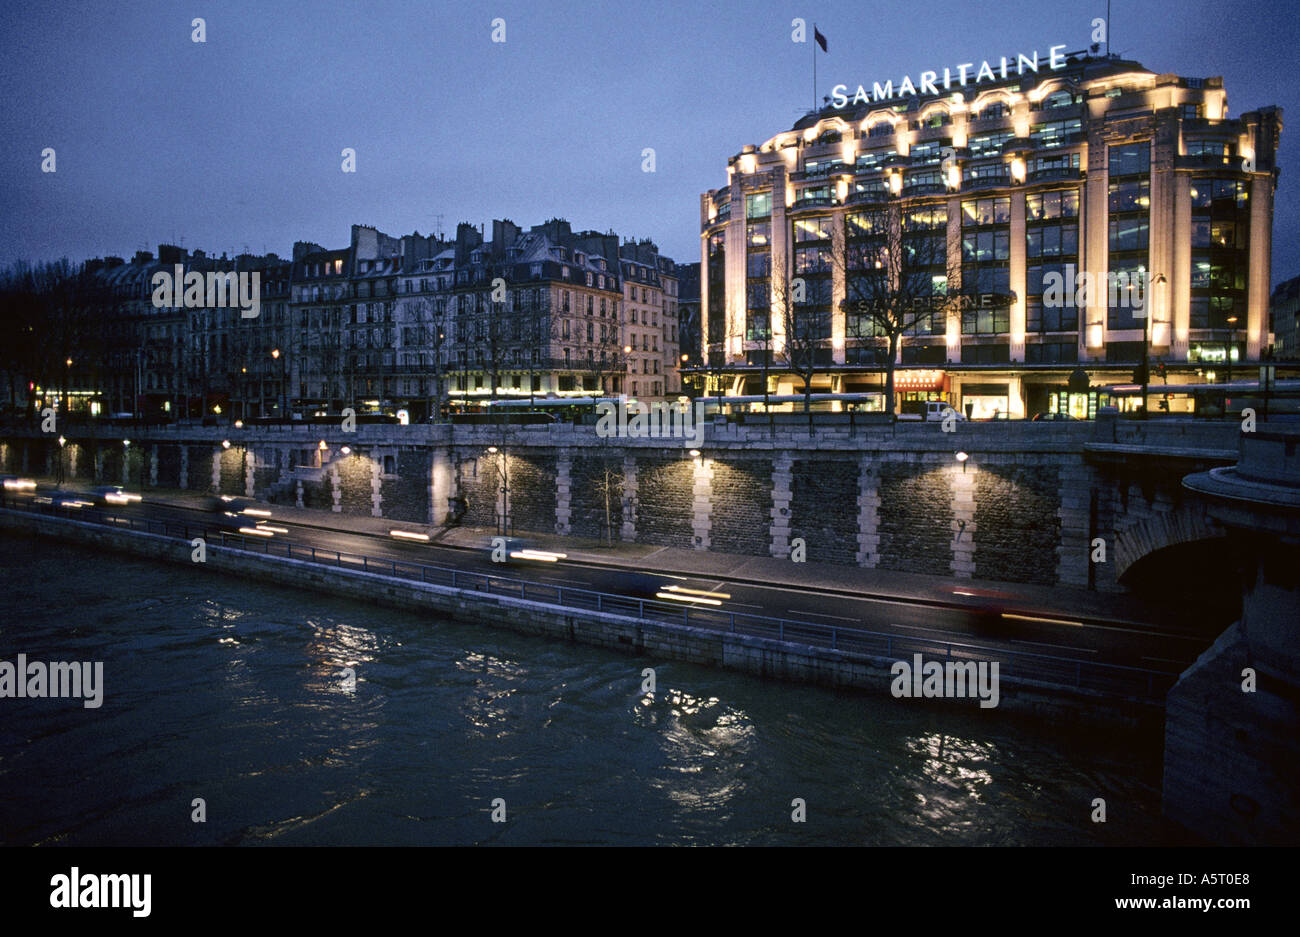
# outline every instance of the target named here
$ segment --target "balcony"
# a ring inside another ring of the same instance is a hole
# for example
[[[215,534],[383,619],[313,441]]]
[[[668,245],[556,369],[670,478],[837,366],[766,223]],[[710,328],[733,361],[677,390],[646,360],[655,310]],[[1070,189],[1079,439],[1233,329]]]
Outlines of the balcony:
[[[1077,180],[1085,178],[1085,172],[1081,168],[1071,167],[1056,167],[1036,170],[1029,174],[1029,181],[1036,182],[1054,180]]]
[[[1175,168],[1227,168],[1233,170],[1239,170],[1242,166],[1242,158],[1238,156],[1226,156],[1214,153],[1201,153],[1199,154],[1176,156]]]
[[[795,200],[787,211],[796,212],[806,209],[832,207],[840,203],[832,196],[817,196],[815,197],[802,197]]]
[[[702,224],[701,231],[706,231],[714,227],[724,224],[730,220],[730,212],[725,213],[719,213],[714,219],[710,220],[706,219]]]
[[[1004,174],[986,175],[971,178],[963,179],[962,184],[963,190],[976,190],[980,189],[1012,186],[1012,179],[1009,173]]]
[[[889,193],[883,187],[878,191],[869,190],[863,191],[856,191],[849,194],[845,202],[846,205],[882,203],[889,201]]]
[[[903,197],[921,196],[935,194],[943,194],[948,191],[946,185],[941,182],[939,183],[929,183],[913,185],[905,185],[902,192]]]

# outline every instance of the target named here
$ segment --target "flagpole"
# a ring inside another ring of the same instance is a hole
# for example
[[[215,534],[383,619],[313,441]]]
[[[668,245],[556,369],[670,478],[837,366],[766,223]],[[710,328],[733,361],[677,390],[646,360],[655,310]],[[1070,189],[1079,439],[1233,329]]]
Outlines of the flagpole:
[[[816,52],[817,44],[815,37],[812,46],[814,51],[813,62],[813,89],[814,93],[813,100],[814,105],[813,112],[816,113],[817,109],[817,91],[816,68]],[[816,35],[816,26],[814,23],[814,38]]]

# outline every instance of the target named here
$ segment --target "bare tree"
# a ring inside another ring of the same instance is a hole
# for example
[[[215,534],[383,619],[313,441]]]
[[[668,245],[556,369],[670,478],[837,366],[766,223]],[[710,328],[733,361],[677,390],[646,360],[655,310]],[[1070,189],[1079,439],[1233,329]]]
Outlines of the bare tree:
[[[932,332],[936,326],[942,334],[944,317],[951,303],[947,285],[960,279],[960,257],[947,250],[946,215],[942,206],[910,210],[906,215],[896,206],[889,209],[865,213],[858,227],[847,230],[845,251],[836,253],[835,264],[842,265],[846,295],[841,307],[845,314],[845,337],[869,342],[877,348],[878,359],[885,369],[885,410],[893,415],[895,404],[895,367],[902,338],[911,332]]]
[[[780,344],[780,356],[786,368],[803,382],[804,406],[808,421],[809,435],[814,435],[814,426],[811,405],[812,381],[820,369],[818,350],[830,339],[829,324],[829,278],[779,275],[773,279],[772,309],[775,319],[781,323],[783,335]]]

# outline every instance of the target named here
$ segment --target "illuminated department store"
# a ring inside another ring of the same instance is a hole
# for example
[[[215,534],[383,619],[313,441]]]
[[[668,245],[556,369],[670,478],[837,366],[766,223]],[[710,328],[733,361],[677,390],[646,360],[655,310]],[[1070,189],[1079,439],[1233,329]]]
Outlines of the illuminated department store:
[[[845,311],[846,291],[870,250],[891,225],[939,246],[926,256],[941,303],[907,330],[898,347],[895,372],[899,406],[940,399],[974,418],[1061,412],[1085,419],[1111,397],[1099,389],[1134,382],[1145,359],[1153,409],[1189,408],[1188,397],[1160,399],[1161,385],[1214,383],[1257,373],[1252,366],[1269,346],[1270,246],[1281,111],[1269,106],[1231,117],[1222,79],[1158,74],[1131,60],[1048,49],[916,72],[916,76],[869,76],[833,87],[823,107],[760,145],[749,145],[727,162],[727,185],[701,195],[701,319],[706,361],[698,370],[712,392],[738,394],[799,393],[803,380],[783,369],[789,283],[802,279],[799,312],[814,323],[815,393],[873,393],[883,387],[886,342]],[[1140,397],[1115,400],[1130,409]]]

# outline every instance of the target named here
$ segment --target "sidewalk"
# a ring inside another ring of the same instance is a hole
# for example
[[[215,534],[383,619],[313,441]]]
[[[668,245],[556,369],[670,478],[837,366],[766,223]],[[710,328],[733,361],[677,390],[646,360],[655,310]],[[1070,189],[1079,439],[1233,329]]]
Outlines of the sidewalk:
[[[904,601],[912,604],[979,607],[980,597],[955,594],[955,590],[995,592],[1002,606],[1013,611],[1145,626],[1177,627],[1194,609],[1178,607],[1170,597],[1156,604],[1128,594],[1095,591],[1074,587],[963,579],[818,562],[795,563],[772,557],[747,556],[619,541],[611,548],[591,539],[526,531],[515,535],[545,549],[565,553],[570,560],[593,566],[640,571],[653,571],[699,579],[717,578],[745,584],[781,586],[810,592]],[[482,549],[497,532],[490,528],[466,527],[436,528],[400,520],[348,514],[276,503],[270,505],[274,518],[304,527],[385,538],[395,529],[427,533],[434,544],[451,548]],[[200,509],[211,495],[185,489],[145,489],[145,501],[176,507]],[[79,482],[63,487],[87,492],[93,486]],[[52,479],[35,477],[40,485],[52,484]]]

